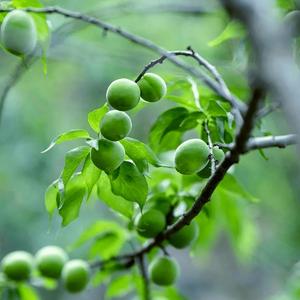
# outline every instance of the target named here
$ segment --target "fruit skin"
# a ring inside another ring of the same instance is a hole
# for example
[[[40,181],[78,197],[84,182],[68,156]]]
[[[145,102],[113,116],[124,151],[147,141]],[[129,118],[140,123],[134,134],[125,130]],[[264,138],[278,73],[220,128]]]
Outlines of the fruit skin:
[[[146,73],[141,79],[138,83],[139,86],[141,91],[141,98],[146,101],[149,102],[156,102],[163,98],[166,94],[167,90],[167,87],[165,81],[159,76],[153,73]]]
[[[123,111],[127,111],[133,108],[139,103],[140,99],[140,89],[138,85],[133,81],[123,78],[124,79],[119,79],[112,82],[109,86],[107,90],[106,96],[107,100],[112,107],[118,110]]]
[[[191,245],[193,241],[197,238],[198,234],[198,226],[196,222],[192,221],[190,224],[185,226],[181,229],[172,235],[169,239],[170,244],[176,248],[178,249],[182,249]]]
[[[33,268],[34,263],[33,262],[33,258],[31,254],[27,252],[23,251],[16,251],[8,254],[2,259],[1,266],[3,272],[9,279],[17,281],[21,281],[29,279]]]
[[[1,38],[3,45],[7,50],[13,54],[18,55],[24,55],[28,54],[33,51],[36,46],[37,42],[37,33],[34,21],[32,17],[27,13],[23,11],[19,10],[14,10],[6,15],[1,26]]]
[[[132,128],[132,123],[130,118],[126,113],[121,111],[113,110],[105,114],[101,122],[100,126],[101,134],[107,139],[113,141],[118,141],[124,138],[128,135]]]
[[[90,275],[90,269],[89,265],[85,261],[77,259],[75,260],[71,260],[66,263],[62,271],[62,278],[64,286],[69,292],[74,293],[80,292],[80,291],[84,290],[88,283]]]
[[[191,139],[184,142],[176,149],[175,154],[175,166],[177,171],[182,174],[186,175],[190,175],[198,172],[204,168],[207,165],[210,152],[209,148],[203,140],[199,139]]]
[[[94,148],[92,148],[91,153],[91,159],[95,166],[104,171],[107,173],[111,173],[115,170],[121,165],[124,160],[125,156],[125,151],[123,146],[119,142],[115,142],[103,139],[98,140],[98,151]]]
[[[138,233],[142,236],[148,238],[154,237],[158,235],[166,226],[166,219],[163,213],[155,209],[150,209],[141,214],[139,214],[135,220],[135,225]]]
[[[167,257],[160,257],[155,259],[150,263],[149,268],[149,272],[151,280],[156,284],[160,286],[166,286],[174,284],[179,274],[179,267],[177,263],[174,259]]]
[[[144,207],[144,210],[153,209],[159,210],[160,211],[165,215],[167,215],[170,211],[172,207],[171,203],[169,198],[162,196],[153,196],[152,198],[148,199]]]
[[[214,146],[213,149],[213,153],[214,157],[217,162],[218,163],[222,162],[225,156],[224,152],[223,151],[223,150],[216,146]]]
[[[67,261],[68,257],[64,250],[58,247],[54,246],[46,246],[38,251],[35,256],[36,266],[42,276],[55,279],[59,278],[64,265]]]

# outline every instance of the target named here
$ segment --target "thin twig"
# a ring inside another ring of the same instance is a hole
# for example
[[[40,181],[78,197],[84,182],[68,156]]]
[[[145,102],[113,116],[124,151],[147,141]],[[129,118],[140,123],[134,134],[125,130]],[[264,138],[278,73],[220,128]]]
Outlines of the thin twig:
[[[35,8],[31,7],[26,8],[22,8],[22,10],[29,12],[45,14],[58,14],[66,17],[75,19],[91,24],[100,28],[108,32],[114,33],[134,43],[144,47],[157,53],[167,58],[171,62],[175,65],[197,78],[213,90],[217,94],[225,100],[229,102],[233,105],[238,109],[242,110],[244,106],[242,102],[240,102],[235,98],[228,94],[219,83],[215,81],[205,74],[193,67],[176,58],[175,56],[170,54],[167,50],[159,46],[151,41],[146,39],[142,37],[131,33],[118,27],[94,17],[90,16],[77,12],[54,6],[54,7]],[[0,12],[9,12],[14,9],[5,9],[1,8]],[[205,63],[203,60],[201,64]]]
[[[208,142],[208,146],[210,151],[210,157],[209,157],[211,164],[211,174],[213,175],[216,169],[216,161],[213,152],[213,145],[209,128],[208,123],[208,121],[205,121],[204,124],[204,128],[207,135]]]
[[[144,295],[143,293],[144,299],[145,300],[151,300],[152,297],[151,296],[150,283],[147,270],[146,267],[145,261],[145,257],[143,254],[137,257],[137,261],[140,271],[143,282],[143,289]]]

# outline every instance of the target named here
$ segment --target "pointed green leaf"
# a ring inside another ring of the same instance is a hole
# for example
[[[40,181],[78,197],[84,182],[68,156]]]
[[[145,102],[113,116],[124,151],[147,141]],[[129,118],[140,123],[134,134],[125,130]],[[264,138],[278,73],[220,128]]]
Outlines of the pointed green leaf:
[[[82,171],[82,175],[84,176],[87,187],[87,200],[88,200],[94,187],[99,179],[100,178],[101,170],[96,167],[92,162],[90,157],[89,154],[86,158]]]
[[[72,130],[64,133],[58,136],[54,139],[52,141],[48,147],[40,153],[45,153],[54,147],[55,145],[60,144],[67,141],[71,141],[77,139],[86,139],[90,138],[89,133],[85,130],[77,129],[79,130]]]
[[[105,114],[109,111],[109,108],[106,102],[103,106],[90,112],[88,115],[88,122],[91,128],[97,133],[101,132],[100,131],[100,124],[101,120]]]
[[[133,290],[133,279],[130,273],[116,277],[114,277],[109,284],[107,289],[106,292],[106,299],[109,299],[117,297],[123,297]]]
[[[208,43],[209,46],[212,47],[218,46],[224,42],[228,40],[233,39],[240,38],[245,36],[245,30],[239,22],[235,21],[230,21],[232,22],[228,23],[224,30],[213,40]]]
[[[60,209],[59,208],[59,213],[61,216],[63,220],[62,221],[62,226],[67,226],[67,225],[78,217],[81,205],[86,192],[86,187],[85,180],[81,173],[74,175],[69,182],[69,183],[64,193],[64,197],[62,200],[62,205]]]
[[[150,131],[149,138],[150,147],[156,151],[160,148],[161,143],[164,137],[170,132],[178,129],[183,120],[187,117],[189,113],[188,110],[182,107],[177,107],[166,111],[158,117],[158,118],[152,127]]]
[[[157,167],[161,166],[163,165],[149,146],[138,140],[131,138],[128,137],[120,141],[124,147],[126,153],[130,159],[132,159],[141,172],[145,172],[145,167],[149,163]]]
[[[18,291],[20,296],[20,300],[39,300],[40,298],[34,288],[29,285],[25,284],[26,283],[22,283],[18,285]]]
[[[122,197],[116,195],[112,193],[110,181],[107,175],[103,172],[102,172],[97,184],[97,190],[99,199],[102,201],[109,207],[113,210],[119,213],[129,219],[131,219],[133,214],[133,203],[131,203],[127,201]]]
[[[91,149],[87,146],[81,146],[68,151],[65,157],[65,163],[64,168],[60,177],[61,178],[64,185],[65,186],[66,186],[69,180],[74,173],[77,169],[79,165],[86,157],[89,153]]]
[[[112,192],[116,195],[122,196],[125,199],[129,201],[138,203],[140,207],[143,207],[147,197],[148,193],[148,185],[144,175],[142,174],[134,164],[128,161],[124,161],[121,165],[119,169],[113,173],[110,177]]]
[[[46,209],[50,216],[52,216],[54,212],[54,211],[57,207],[57,198],[59,195],[59,190],[57,184],[58,181],[56,180],[48,187],[45,193],[45,205]]]

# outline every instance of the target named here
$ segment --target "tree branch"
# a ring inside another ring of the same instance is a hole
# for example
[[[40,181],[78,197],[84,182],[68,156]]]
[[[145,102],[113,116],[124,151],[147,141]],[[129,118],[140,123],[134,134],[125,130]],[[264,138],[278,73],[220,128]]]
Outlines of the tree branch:
[[[262,149],[269,148],[284,148],[290,145],[294,145],[297,144],[297,136],[294,134],[288,134],[290,135],[272,136],[260,137],[252,138],[247,142],[246,147],[244,151],[244,153],[246,153],[252,150]],[[234,144],[221,144],[217,143],[218,146],[225,149],[229,149],[229,150],[233,148]]]
[[[143,255],[141,255],[137,257],[137,261],[140,271],[143,282],[144,292],[143,297],[144,295],[144,300],[151,300],[152,297],[151,296],[150,283],[146,267],[145,260],[145,256]]]
[[[213,175],[216,169],[216,161],[213,152],[213,145],[211,137],[210,132],[208,125],[208,121],[207,120],[204,124],[204,128],[207,135],[208,140],[208,144],[210,151],[210,158],[209,158],[211,162],[211,174]]]
[[[259,78],[266,90],[271,92],[273,98],[280,102],[289,120],[297,134],[300,135],[300,124],[299,120],[300,102],[300,78],[299,70],[293,58],[291,48],[291,38],[289,33],[282,23],[278,22],[278,17],[275,13],[273,1],[267,0],[221,0],[221,2],[230,14],[238,19],[246,26],[249,37],[253,47],[256,67],[257,67]]]
[[[70,18],[76,19],[93,25],[102,29],[116,34],[134,43],[144,47],[165,57],[171,62],[183,70],[197,78],[213,90],[217,94],[224,99],[236,107],[236,109],[240,109],[244,104],[238,104],[237,99],[233,98],[231,94],[228,94],[227,90],[217,82],[216,82],[205,74],[199,71],[195,68],[187,64],[182,61],[177,59],[174,55],[170,54],[167,50],[159,46],[151,41],[137,35],[131,33],[94,17],[90,16],[77,12],[72,11],[59,7],[55,7],[35,8],[30,7],[22,9],[25,11],[34,13],[49,14],[58,14]],[[0,12],[8,12],[14,9],[2,9],[1,7]],[[205,63],[208,62],[202,60],[202,64],[206,64],[206,67],[211,67]],[[202,59],[198,57],[198,59]],[[210,71],[214,71],[213,69]]]

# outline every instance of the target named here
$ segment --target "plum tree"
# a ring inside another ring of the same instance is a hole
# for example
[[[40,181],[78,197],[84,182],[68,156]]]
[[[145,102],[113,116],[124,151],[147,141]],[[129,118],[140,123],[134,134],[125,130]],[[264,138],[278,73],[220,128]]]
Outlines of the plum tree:
[[[191,139],[184,142],[176,149],[175,154],[175,166],[177,171],[182,174],[186,175],[190,175],[198,172],[202,169],[207,165],[210,152],[208,146],[203,140],[199,139]]]
[[[62,278],[64,286],[69,292],[74,293],[80,292],[80,291],[84,290],[88,283],[90,275],[90,269],[89,265],[85,261],[77,259],[73,260],[71,260],[66,263],[62,271]]]
[[[181,249],[187,247],[197,238],[198,234],[198,226],[196,222],[197,221],[193,221],[188,225],[186,225],[181,229],[169,237],[169,241],[171,245],[178,249]]]
[[[166,286],[174,284],[179,274],[179,267],[176,261],[170,257],[164,256],[165,257],[160,257],[156,258],[150,263],[149,268],[149,272],[151,280],[156,284],[160,286]]]
[[[19,281],[25,280],[29,279],[31,273],[34,265],[32,255],[24,251],[16,251],[8,254],[2,259],[1,266],[2,270],[6,277],[12,280]]]
[[[132,128],[132,123],[130,118],[126,113],[121,111],[114,110],[107,113],[106,113],[101,121],[100,127],[101,133],[106,139],[113,141],[117,141],[122,139],[128,135]]]
[[[140,89],[137,83],[133,81],[128,79],[123,78],[114,81],[110,84],[107,90],[106,95],[107,100],[110,105],[114,108],[121,111],[127,111],[135,107],[139,103],[140,99]]]
[[[28,54],[33,51],[36,46],[37,42],[37,32],[33,18],[27,13],[20,10],[16,10],[8,13],[5,17],[1,26],[1,40],[5,49],[6,49],[13,54],[18,55],[24,55]]]
[[[125,151],[123,146],[119,142],[115,142],[103,139],[99,139],[101,140],[98,140],[98,149],[92,148],[91,153],[91,159],[95,166],[104,171],[107,173],[111,173],[115,170],[121,165],[124,160],[125,156]]]
[[[141,95],[142,99],[148,102],[154,102],[158,101],[164,97],[167,91],[167,87],[165,82],[161,77],[156,74],[152,73],[146,73],[141,79],[138,83],[139,86],[141,91]]]
[[[60,277],[64,264],[68,261],[68,257],[64,250],[58,247],[54,246],[46,246],[38,251],[35,256],[36,266],[42,276],[56,279]]]
[[[166,218],[164,214],[160,211],[155,209],[149,209],[143,213],[138,215],[135,220],[135,225],[138,233],[142,236],[148,238],[154,237],[164,229],[166,225]]]

